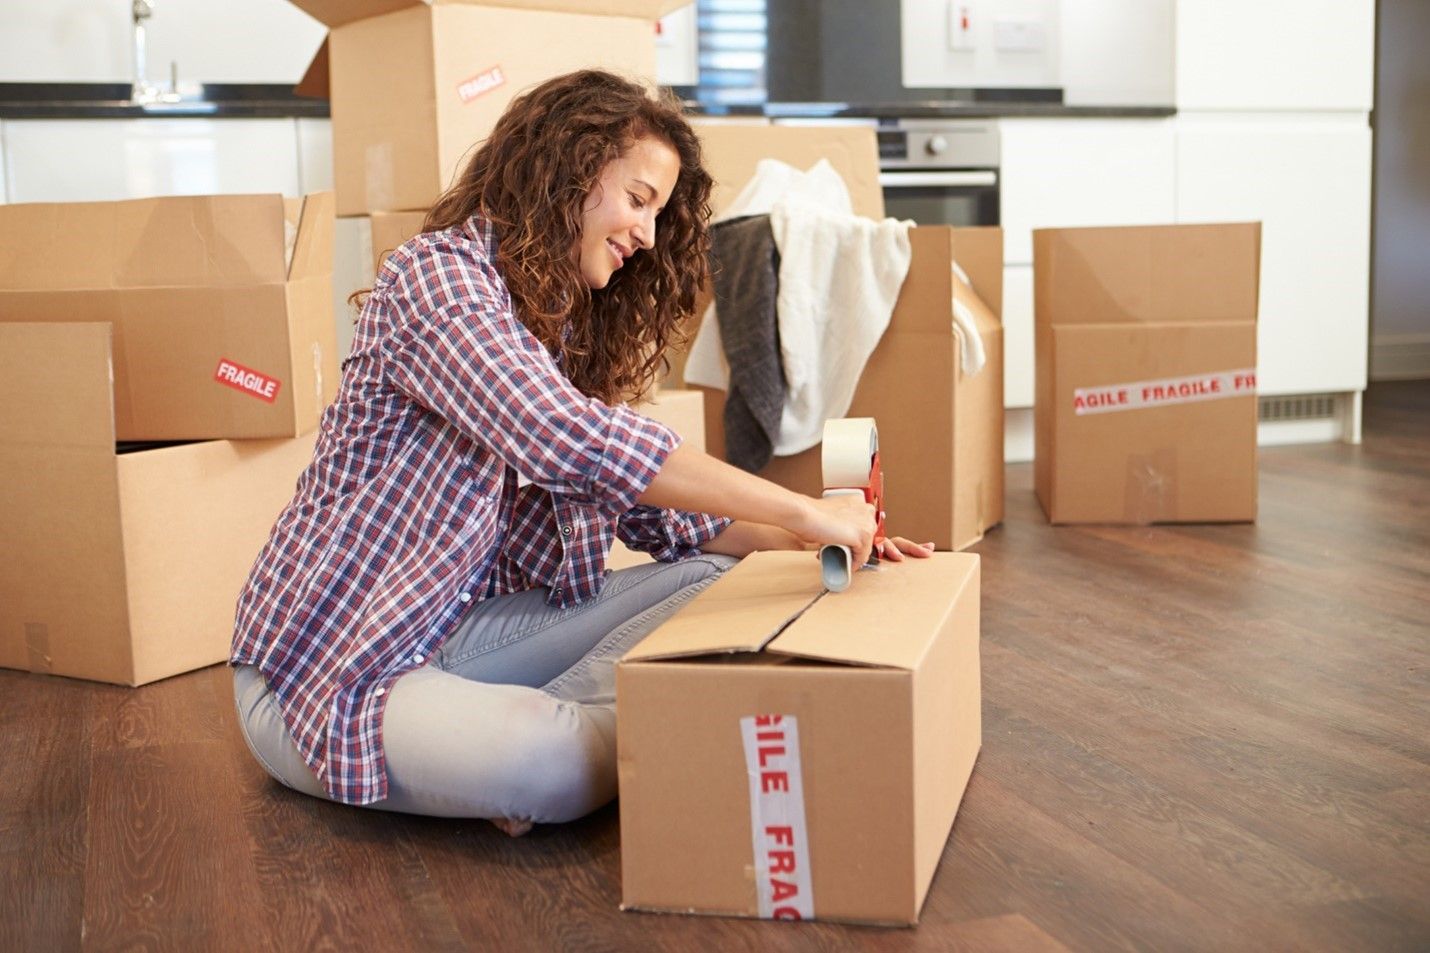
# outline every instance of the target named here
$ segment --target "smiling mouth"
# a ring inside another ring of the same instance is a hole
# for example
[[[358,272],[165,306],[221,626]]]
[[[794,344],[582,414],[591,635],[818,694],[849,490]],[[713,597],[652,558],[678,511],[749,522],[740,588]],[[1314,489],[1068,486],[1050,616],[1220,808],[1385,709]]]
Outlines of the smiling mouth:
[[[617,267],[621,267],[630,253],[622,246],[618,243],[608,238],[606,243],[615,258]]]

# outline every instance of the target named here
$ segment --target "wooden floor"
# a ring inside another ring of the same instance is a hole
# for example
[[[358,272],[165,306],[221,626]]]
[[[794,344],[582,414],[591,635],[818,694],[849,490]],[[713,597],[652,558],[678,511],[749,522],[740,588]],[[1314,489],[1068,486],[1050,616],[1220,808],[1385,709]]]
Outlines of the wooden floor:
[[[280,789],[251,760],[237,732],[226,669],[218,667],[134,690],[4,671],[0,684],[0,950],[134,949],[544,950],[1422,950],[1430,943],[1430,383],[1374,385],[1365,414],[1365,444],[1268,449],[1261,454],[1261,516],[1257,525],[1050,529],[1035,508],[1028,465],[1010,467],[1008,523],[982,543],[985,745],[917,929],[895,930],[619,913],[619,828],[615,809],[512,841],[484,822],[433,821],[333,806]]]

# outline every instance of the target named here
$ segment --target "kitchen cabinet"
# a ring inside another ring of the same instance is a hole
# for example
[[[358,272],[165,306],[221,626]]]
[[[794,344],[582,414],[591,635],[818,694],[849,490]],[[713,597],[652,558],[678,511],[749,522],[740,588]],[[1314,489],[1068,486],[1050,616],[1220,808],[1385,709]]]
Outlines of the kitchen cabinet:
[[[1001,153],[1000,216],[1005,238],[1004,326],[1005,340],[1005,405],[1012,408],[1033,406],[1032,230],[1036,228],[1170,223],[1175,220],[1175,139],[1172,119],[1006,118],[1000,120]]]
[[[1368,113],[1373,103],[1375,0],[1261,0],[1253,4],[1224,0],[1178,0],[1176,9],[1177,203],[1179,221],[1258,220],[1263,223],[1258,348],[1259,387],[1263,395],[1336,394],[1346,422],[1340,432],[1354,441],[1359,431],[1357,393],[1365,388],[1369,308],[1369,254],[1371,198],[1371,132]]]
[[[1177,0],[1176,11],[1175,91],[1178,110],[1369,110],[1373,102],[1375,0]]]
[[[1327,114],[1269,120],[1254,116],[1205,114],[1179,116],[1177,140],[1177,220],[1187,222],[1254,220],[1263,222],[1258,348],[1258,385],[1263,395],[1357,391],[1365,388],[1368,321],[1370,214],[1371,131],[1362,116]]]
[[[165,195],[271,192],[300,195],[297,137],[293,118],[255,119],[204,119],[186,118],[165,119],[6,120],[0,127],[3,138],[6,191],[9,202],[94,201]]]

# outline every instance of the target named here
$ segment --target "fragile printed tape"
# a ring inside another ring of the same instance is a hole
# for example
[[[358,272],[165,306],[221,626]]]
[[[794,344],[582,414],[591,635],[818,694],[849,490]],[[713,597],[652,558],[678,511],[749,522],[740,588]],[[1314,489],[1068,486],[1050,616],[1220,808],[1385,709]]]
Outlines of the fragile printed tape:
[[[1180,377],[1074,389],[1074,413],[1078,416],[1247,396],[1256,394],[1256,373],[1253,367]]]
[[[760,715],[740,718],[749,784],[751,822],[759,917],[769,919],[806,920],[814,917],[797,718],[785,715]]]

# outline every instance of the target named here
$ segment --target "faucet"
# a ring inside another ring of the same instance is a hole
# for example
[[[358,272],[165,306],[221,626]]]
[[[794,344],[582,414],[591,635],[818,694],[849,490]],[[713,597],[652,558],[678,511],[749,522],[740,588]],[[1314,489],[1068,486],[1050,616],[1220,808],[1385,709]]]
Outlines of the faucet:
[[[171,63],[171,82],[169,91],[165,91],[148,82],[146,62],[146,21],[153,17],[155,0],[132,0],[132,12],[134,52],[134,78],[131,93],[131,101],[142,104],[177,103],[181,99],[178,89],[176,64]]]

